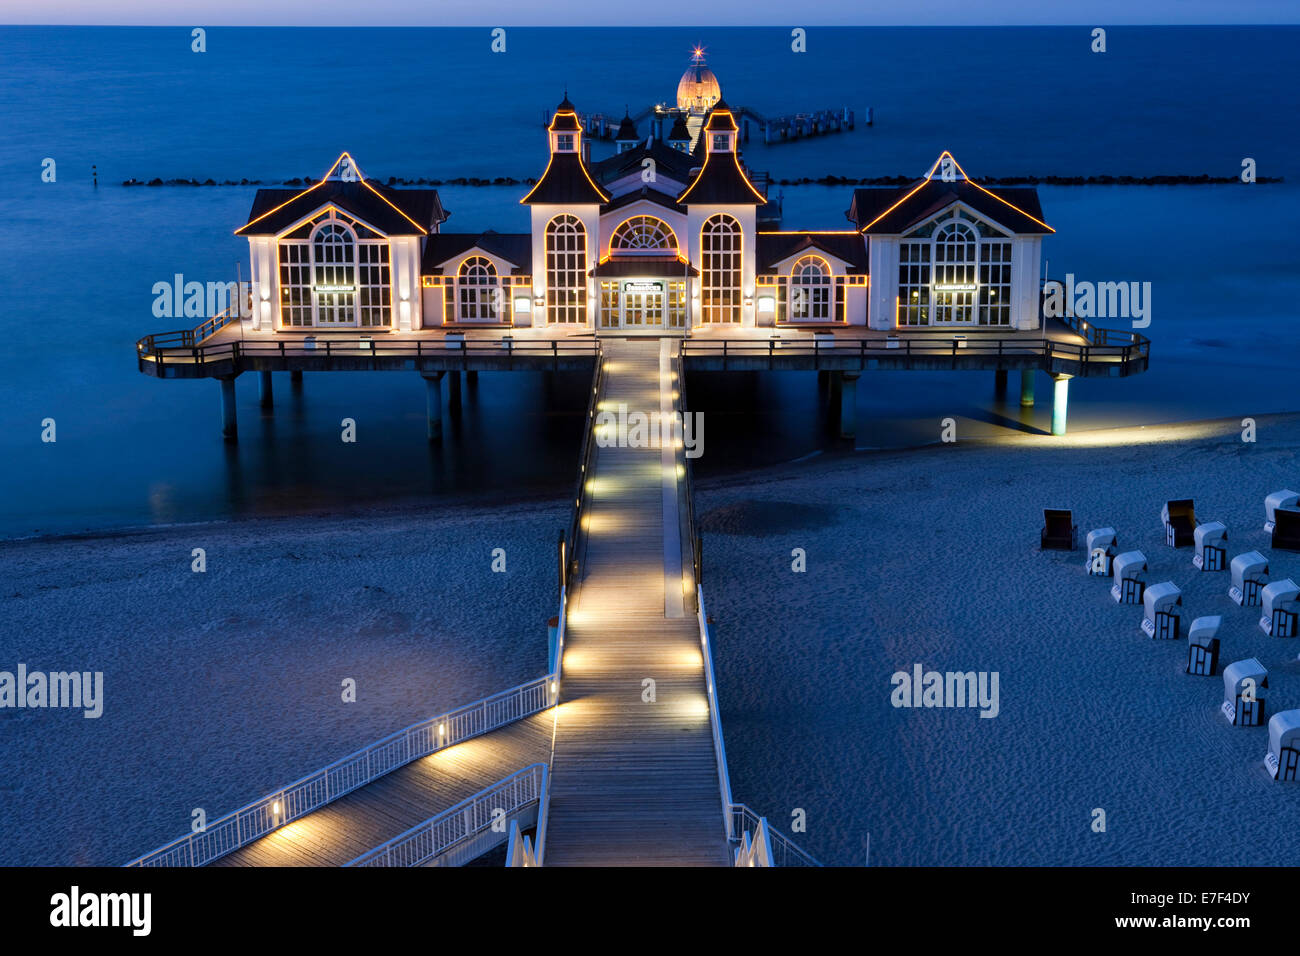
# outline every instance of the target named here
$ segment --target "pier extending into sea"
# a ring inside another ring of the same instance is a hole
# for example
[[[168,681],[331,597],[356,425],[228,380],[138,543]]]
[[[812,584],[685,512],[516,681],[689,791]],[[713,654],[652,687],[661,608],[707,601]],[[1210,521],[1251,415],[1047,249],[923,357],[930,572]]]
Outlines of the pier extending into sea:
[[[414,333],[251,334],[228,312],[191,331],[148,336],[136,344],[140,371],[160,378],[219,380],[224,434],[235,439],[234,380],[246,371],[258,372],[263,406],[273,406],[273,372],[402,371],[418,373],[427,381],[429,438],[441,438],[442,382],[446,379],[455,411],[461,374],[517,370],[588,370],[592,378],[570,526],[558,539],[558,610],[548,652],[548,671],[536,680],[412,725],[131,862],[141,866],[245,865],[460,865],[505,845],[506,865],[817,865],[811,856],[732,795],[723,740],[688,459],[680,435],[630,448],[602,433],[601,410],[626,406],[679,422],[687,411],[686,372],[798,370],[826,372],[839,394],[841,431],[854,434],[857,382],[872,370],[991,370],[1003,391],[1010,371],[1021,372],[1021,404],[1033,405],[1035,375],[1045,371],[1053,380],[1053,433],[1065,433],[1068,381],[1075,376],[1123,377],[1147,370],[1150,343],[1141,335],[1046,319],[1036,332],[875,331],[860,327],[697,330],[693,335],[604,335],[556,330],[437,328]]]

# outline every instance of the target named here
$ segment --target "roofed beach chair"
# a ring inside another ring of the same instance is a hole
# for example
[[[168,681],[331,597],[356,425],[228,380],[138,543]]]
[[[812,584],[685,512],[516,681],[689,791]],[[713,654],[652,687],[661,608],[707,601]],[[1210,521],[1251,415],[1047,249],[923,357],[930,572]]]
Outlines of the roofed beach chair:
[[[1151,638],[1174,640],[1180,638],[1180,608],[1182,601],[1181,590],[1172,582],[1167,581],[1153,585],[1146,589],[1143,597],[1145,613],[1141,626],[1143,631]]]
[[[1297,633],[1297,619],[1300,615],[1300,588],[1292,579],[1288,578],[1270,583],[1263,588],[1261,596],[1262,614],[1259,625],[1264,632],[1274,637],[1295,637]]]
[[[1255,657],[1231,663],[1223,671],[1224,699],[1221,709],[1226,718],[1235,726],[1260,726],[1263,722],[1265,706],[1265,696],[1263,692],[1268,686],[1267,671]]]
[[[1271,547],[1276,550],[1282,550],[1294,552],[1300,552],[1300,511],[1279,508],[1274,513],[1275,520],[1272,532]]]
[[[1231,563],[1232,585],[1228,592],[1229,597],[1239,606],[1247,607],[1260,605],[1262,592],[1269,570],[1267,559],[1259,551],[1250,551],[1234,557]]]
[[[1226,527],[1222,522],[1212,521],[1197,526],[1194,531],[1195,553],[1192,564],[1201,571],[1221,571],[1227,567],[1226,546],[1228,535]]]
[[[1086,536],[1086,547],[1088,554],[1085,564],[1085,570],[1090,575],[1110,576],[1113,559],[1118,552],[1115,528],[1107,527],[1089,531]]]
[[[1040,534],[1040,550],[1060,550],[1073,551],[1077,545],[1077,526],[1073,523],[1071,510],[1044,509],[1044,526]]]
[[[1268,494],[1265,499],[1266,521],[1263,529],[1266,533],[1273,534],[1275,527],[1275,512],[1280,509],[1294,511],[1300,511],[1300,494],[1289,490],[1282,490]]]
[[[1143,602],[1143,594],[1145,587],[1145,575],[1147,571],[1147,561],[1142,551],[1133,551],[1123,553],[1115,557],[1112,564],[1114,584],[1111,589],[1112,598],[1119,604],[1139,604]]]
[[[1173,548],[1194,545],[1194,533],[1197,523],[1195,517],[1193,499],[1168,500],[1162,508],[1162,519],[1165,529],[1167,544]]]
[[[1265,758],[1265,765],[1273,779],[1280,781],[1292,781],[1300,779],[1300,710],[1287,710],[1274,715],[1269,722],[1269,751]]]
[[[1218,656],[1220,643],[1217,634],[1222,622],[1222,616],[1200,616],[1192,622],[1188,634],[1188,658],[1186,673],[1197,676],[1214,676],[1217,671]]]

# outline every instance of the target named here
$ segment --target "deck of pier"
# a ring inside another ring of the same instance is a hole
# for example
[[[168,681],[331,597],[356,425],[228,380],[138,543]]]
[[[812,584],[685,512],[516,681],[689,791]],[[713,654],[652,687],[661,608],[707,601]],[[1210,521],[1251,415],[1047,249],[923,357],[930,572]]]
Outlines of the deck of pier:
[[[555,712],[548,710],[416,760],[208,864],[214,866],[340,866],[532,763],[549,761]]]
[[[681,450],[673,448],[598,447],[591,479],[593,483],[578,555],[582,570],[569,606],[551,777],[551,791],[544,865],[728,865],[729,859],[689,557],[689,531],[679,467]],[[647,411],[679,409],[669,359],[678,345],[673,339],[607,341],[603,407]],[[643,681],[654,680],[653,703]]]
[[[535,328],[444,326],[408,332],[364,329],[252,331],[234,321],[194,344],[180,345],[179,333],[142,339],[137,354],[140,372],[162,378],[226,378],[248,371],[509,371],[513,370],[582,371],[590,369],[597,353],[597,339],[628,337],[626,331],[550,326]],[[1042,329],[1026,331],[984,328],[928,328],[881,330],[840,323],[819,326],[784,323],[775,327],[744,327],[732,324],[695,328],[686,338],[686,363],[691,370],[1033,370],[1080,376],[1132,375],[1147,370],[1149,351],[1145,340],[1129,343],[1117,338],[1114,344],[1092,342],[1063,321],[1047,318]],[[646,337],[674,336],[672,331],[647,329]]]

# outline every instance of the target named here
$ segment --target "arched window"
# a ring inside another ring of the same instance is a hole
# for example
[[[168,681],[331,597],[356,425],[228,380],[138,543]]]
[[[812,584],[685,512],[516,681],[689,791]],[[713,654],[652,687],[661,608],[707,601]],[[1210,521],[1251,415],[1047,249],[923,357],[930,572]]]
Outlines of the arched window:
[[[934,279],[934,313],[936,323],[968,323],[974,321],[975,315],[974,305],[977,286],[978,239],[972,227],[963,221],[953,220],[936,231],[934,237],[933,275]]]
[[[340,223],[332,220],[321,225],[313,236],[313,281],[317,304],[317,325],[353,324],[355,320],[356,280],[356,244],[353,232]]]
[[[823,258],[813,256],[806,256],[796,261],[791,271],[791,318],[797,320],[830,321],[832,280],[829,267]]]
[[[563,214],[547,223],[545,238],[548,321],[554,323],[581,323],[586,321],[587,268],[587,241],[586,230],[581,221],[572,215]]]
[[[741,258],[742,240],[740,224],[731,216],[719,214],[706,219],[701,232],[701,286],[702,320],[706,323],[739,323],[741,319]]]
[[[500,295],[497,271],[491,261],[481,256],[472,256],[463,261],[456,276],[459,295],[459,321],[497,320],[499,312]]]
[[[631,217],[620,224],[613,232],[610,242],[611,253],[652,254],[663,254],[676,255],[678,247],[675,235],[667,223],[655,217],[642,215]]]

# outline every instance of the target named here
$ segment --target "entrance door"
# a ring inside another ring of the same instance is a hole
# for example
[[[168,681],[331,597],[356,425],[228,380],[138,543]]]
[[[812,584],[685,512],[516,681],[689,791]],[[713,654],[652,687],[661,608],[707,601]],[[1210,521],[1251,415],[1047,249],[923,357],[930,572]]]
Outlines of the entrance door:
[[[624,328],[632,329],[651,328],[662,328],[664,324],[665,298],[662,283],[638,282],[628,282],[624,284],[622,297],[622,324]]]

